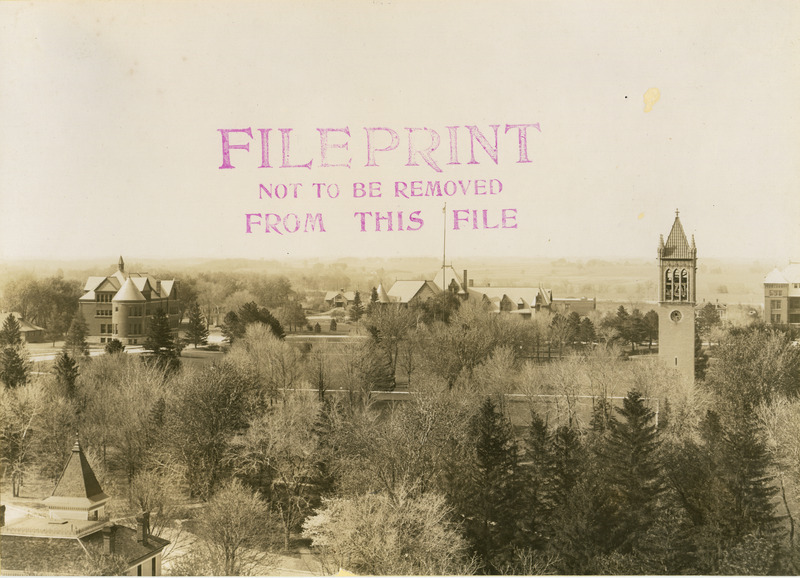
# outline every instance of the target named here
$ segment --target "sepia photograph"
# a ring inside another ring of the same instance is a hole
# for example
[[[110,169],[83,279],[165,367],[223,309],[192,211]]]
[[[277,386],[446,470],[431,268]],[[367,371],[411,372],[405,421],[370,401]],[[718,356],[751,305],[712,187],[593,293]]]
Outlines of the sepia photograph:
[[[800,575],[800,355],[800,4],[787,0],[528,0],[163,0],[0,1],[0,575],[114,575],[145,576]]]

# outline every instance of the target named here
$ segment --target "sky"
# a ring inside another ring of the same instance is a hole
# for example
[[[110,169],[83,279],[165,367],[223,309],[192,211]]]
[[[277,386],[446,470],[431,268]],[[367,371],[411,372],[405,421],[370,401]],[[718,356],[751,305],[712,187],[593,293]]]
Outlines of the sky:
[[[138,259],[182,257],[292,259],[374,256],[441,256],[445,236],[448,261],[471,257],[655,258],[659,234],[668,235],[677,208],[686,233],[695,235],[699,257],[767,259],[777,264],[800,259],[800,50],[800,4],[794,1],[556,2],[385,1],[297,2],[0,2],[0,260],[64,259],[127,256]],[[423,196],[437,184],[453,196]],[[265,133],[269,155],[265,161],[261,139]],[[520,132],[527,136],[525,151],[520,151]]]

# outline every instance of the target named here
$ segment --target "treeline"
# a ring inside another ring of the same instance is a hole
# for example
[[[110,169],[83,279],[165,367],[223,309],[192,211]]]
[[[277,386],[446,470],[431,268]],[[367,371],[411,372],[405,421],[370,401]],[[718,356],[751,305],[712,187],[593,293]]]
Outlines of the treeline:
[[[444,297],[412,309],[367,305],[362,338],[298,348],[282,338],[282,327],[266,306],[239,306],[229,326],[233,343],[221,362],[203,367],[179,367],[118,352],[91,359],[79,355],[74,371],[35,376],[0,393],[3,463],[21,484],[30,474],[56,478],[77,432],[107,494],[117,497],[108,507],[114,518],[149,509],[157,533],[181,518],[198,539],[173,565],[174,574],[262,574],[273,552],[290,549],[303,536],[330,572],[342,568],[360,574],[796,574],[799,567],[793,521],[800,496],[800,351],[786,334],[758,325],[721,332],[704,381],[688,387],[654,359],[627,362],[610,338],[590,343],[579,334],[584,321],[541,317],[530,321],[489,313],[474,304],[448,304]],[[536,343],[554,341],[560,322],[578,327],[578,337],[563,340],[564,357],[544,364],[531,359]],[[408,401],[387,403],[376,399],[375,390],[394,388],[396,380],[408,383]],[[597,333],[619,331],[627,317],[619,311],[591,321]]]

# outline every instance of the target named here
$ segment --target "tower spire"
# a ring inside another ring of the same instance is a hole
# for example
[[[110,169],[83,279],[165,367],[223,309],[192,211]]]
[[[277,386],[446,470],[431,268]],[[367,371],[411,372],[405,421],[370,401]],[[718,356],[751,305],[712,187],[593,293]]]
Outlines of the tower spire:
[[[118,264],[118,267],[119,271],[124,273],[125,265],[122,256],[120,256]]]

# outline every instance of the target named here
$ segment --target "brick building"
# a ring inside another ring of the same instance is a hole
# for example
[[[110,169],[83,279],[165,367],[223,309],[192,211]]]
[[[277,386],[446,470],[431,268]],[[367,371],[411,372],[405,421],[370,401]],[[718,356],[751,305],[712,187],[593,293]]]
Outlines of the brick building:
[[[180,320],[180,305],[178,293],[178,282],[174,280],[159,280],[146,273],[126,273],[124,260],[120,257],[117,271],[108,277],[90,277],[84,287],[84,293],[79,299],[79,309],[88,327],[88,341],[104,343],[116,338],[126,345],[143,344],[148,334],[153,315],[160,309],[167,313],[172,330],[176,337]]]

